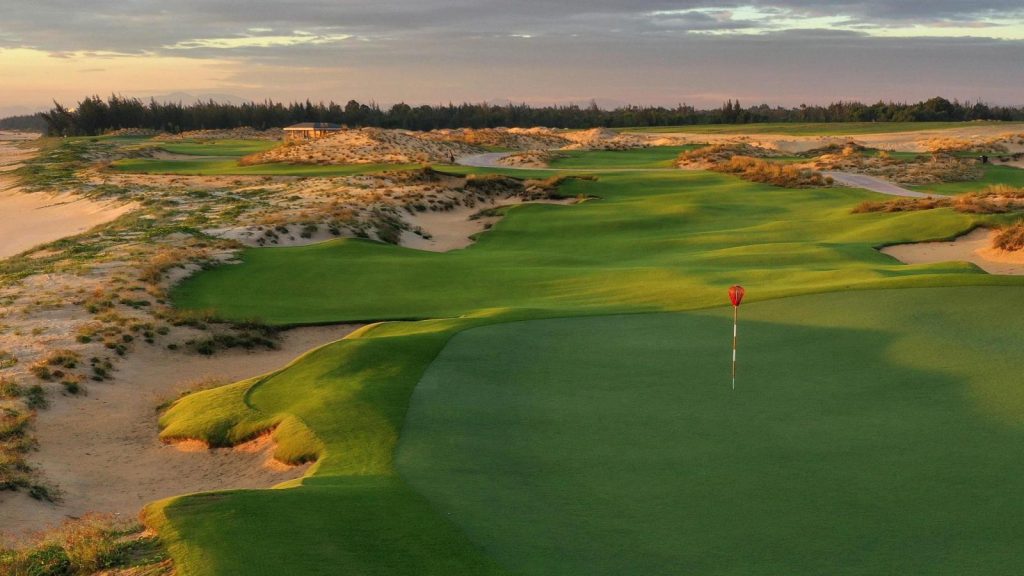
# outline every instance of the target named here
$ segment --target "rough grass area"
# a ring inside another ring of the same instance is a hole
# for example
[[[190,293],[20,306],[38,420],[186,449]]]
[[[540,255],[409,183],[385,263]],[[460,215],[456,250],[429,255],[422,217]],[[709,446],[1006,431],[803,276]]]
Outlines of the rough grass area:
[[[787,188],[802,188],[823,187],[833,184],[833,179],[813,170],[796,166],[781,164],[762,159],[743,156],[734,156],[728,160],[711,168],[716,171],[735,175],[745,180],[753,182],[764,183]]]
[[[954,197],[900,198],[884,201],[866,201],[859,204],[853,209],[853,213],[890,212],[905,212],[949,208],[961,213],[984,214],[1000,214],[1024,211],[1024,189],[996,183],[976,192],[971,192]]]
[[[0,548],[0,572],[6,576],[91,576],[97,574],[122,574],[136,576],[170,576],[173,572],[167,555],[154,535],[146,532],[136,523],[109,516],[91,515],[76,519],[68,520],[59,528],[37,535],[32,543],[18,547]]]

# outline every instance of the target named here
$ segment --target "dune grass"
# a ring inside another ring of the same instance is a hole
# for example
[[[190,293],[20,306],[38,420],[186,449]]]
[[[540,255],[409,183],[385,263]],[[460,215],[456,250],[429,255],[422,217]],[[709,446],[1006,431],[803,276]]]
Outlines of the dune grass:
[[[448,317],[493,307],[529,308],[587,313],[674,310],[714,305],[720,300],[721,286],[743,280],[759,298],[820,291],[893,286],[925,286],[949,283],[1012,282],[1020,279],[993,278],[966,264],[906,266],[872,249],[876,245],[950,238],[986,220],[982,217],[955,213],[949,209],[894,215],[849,213],[859,202],[881,196],[851,189],[791,190],[747,183],[726,175],[682,171],[602,175],[597,182],[574,181],[562,186],[561,193],[595,195],[601,199],[571,206],[521,206],[508,211],[507,217],[467,249],[443,254],[417,251],[363,240],[346,239],[299,248],[250,249],[242,253],[243,265],[218,268],[187,281],[172,293],[177,305],[185,308],[214,309],[228,319],[260,318],[274,324]]]
[[[344,176],[393,170],[401,170],[414,168],[418,165],[375,164],[329,165],[290,164],[278,163],[241,166],[233,159],[164,160],[148,158],[134,158],[116,161],[110,166],[114,170],[129,173],[213,176],[228,176],[232,175],[245,176],[276,176],[321,177]]]
[[[696,125],[628,128],[619,130],[625,132],[642,132],[665,133],[679,132],[703,134],[779,134],[801,136],[835,136],[865,134],[877,134],[895,132],[907,132],[925,130],[935,130],[970,127],[982,125],[1006,126],[1009,131],[1021,127],[1021,123],[994,122],[855,122],[833,123],[772,123]]]

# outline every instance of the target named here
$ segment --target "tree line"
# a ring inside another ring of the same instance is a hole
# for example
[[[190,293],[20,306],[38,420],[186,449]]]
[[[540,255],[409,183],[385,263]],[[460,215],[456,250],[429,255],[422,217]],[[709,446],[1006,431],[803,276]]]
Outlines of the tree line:
[[[37,132],[42,132],[47,130],[47,124],[41,114],[33,114],[29,115],[19,115],[0,118],[0,130],[15,130]]]
[[[147,129],[175,133],[188,130],[250,127],[258,129],[276,128],[302,122],[328,122],[354,127],[374,127],[422,130],[449,128],[529,127],[540,126],[555,128],[635,127],[780,122],[914,122],[920,121],[1024,120],[1024,107],[997,106],[936,98],[916,103],[879,102],[874,104],[839,102],[823,106],[772,107],[765,104],[744,108],[739,101],[730,100],[718,108],[700,109],[682,104],[673,107],[627,106],[603,110],[593,102],[589,105],[532,106],[525,104],[460,104],[411,106],[402,102],[386,108],[350,100],[345,104],[304,101],[287,104],[271,101],[232,104],[209,101],[189,104],[148,101],[114,95],[104,100],[97,96],[87,97],[71,109],[57,103],[50,111],[37,115],[50,135],[65,136],[96,135],[119,129]]]

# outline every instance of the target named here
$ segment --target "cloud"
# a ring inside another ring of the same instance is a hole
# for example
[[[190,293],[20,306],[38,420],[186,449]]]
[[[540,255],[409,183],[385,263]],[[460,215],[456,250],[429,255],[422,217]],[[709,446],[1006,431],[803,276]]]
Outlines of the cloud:
[[[226,50],[244,48],[267,48],[309,45],[322,45],[338,43],[353,38],[351,34],[316,34],[300,31],[296,31],[289,35],[251,35],[221,38],[205,38],[180,41],[172,45],[164,46],[167,50],[184,50],[205,49]]]
[[[632,0],[420,0],[412,3],[393,0],[249,0],[241,7],[236,0],[91,0],[86,7],[78,0],[6,0],[0,26],[0,47],[73,58],[81,68],[104,68],[104,74],[91,74],[110,83],[102,92],[146,93],[150,88],[128,73],[136,63],[172,67],[177,72],[190,61],[206,74],[201,85],[169,86],[161,90],[212,90],[252,97],[431,102],[531,95],[539,101],[563,101],[584,95],[607,100],[673,104],[680,101],[712,105],[723,94],[772,103],[817,102],[838,98],[905,99],[942,95],[1013,103],[1024,99],[1024,7],[1019,0],[929,0],[824,0]],[[15,62],[0,60],[0,78],[14,78]],[[66,81],[60,94],[92,91]],[[0,93],[0,103],[13,102],[11,93]]]

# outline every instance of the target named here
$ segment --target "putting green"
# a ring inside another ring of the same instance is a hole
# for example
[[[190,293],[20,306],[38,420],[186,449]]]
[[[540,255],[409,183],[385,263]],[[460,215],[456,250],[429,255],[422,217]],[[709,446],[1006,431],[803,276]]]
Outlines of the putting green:
[[[427,371],[415,392],[397,455],[397,467],[407,481],[504,567],[518,574],[1009,574],[1024,571],[1020,542],[1024,531],[1024,389],[1018,376],[1024,327],[1019,288],[959,288],[827,294],[743,306],[739,389],[729,386],[730,311],[539,320],[475,328],[456,335]]]

